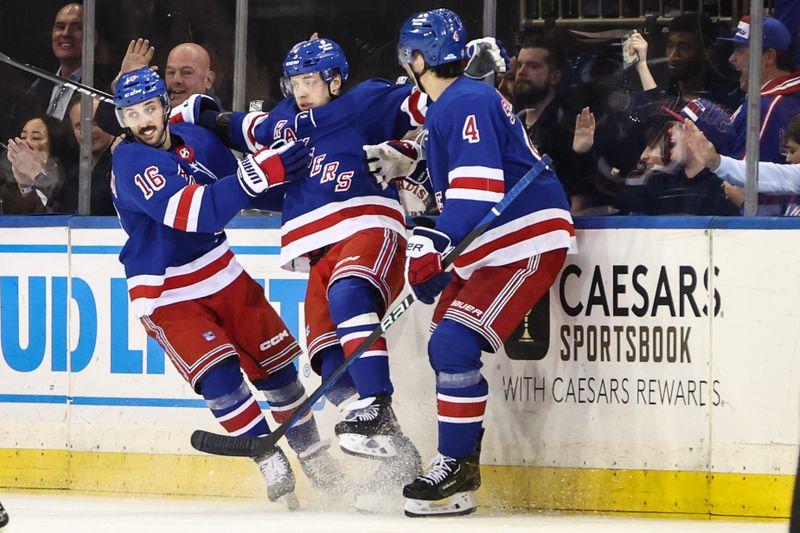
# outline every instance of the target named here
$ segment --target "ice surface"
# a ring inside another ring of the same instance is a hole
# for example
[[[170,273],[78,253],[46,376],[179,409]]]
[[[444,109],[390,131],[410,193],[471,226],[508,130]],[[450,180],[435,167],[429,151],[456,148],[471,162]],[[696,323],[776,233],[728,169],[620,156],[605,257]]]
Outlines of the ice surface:
[[[1,533],[143,533],[245,533],[254,532],[291,533],[309,532],[318,533],[334,532],[349,533],[363,532],[378,533],[472,532],[599,533],[701,532],[750,533],[787,532],[787,523],[707,520],[671,520],[660,518],[635,518],[558,514],[527,514],[493,513],[483,509],[468,517],[415,519],[405,518],[398,507],[388,507],[385,514],[367,515],[348,510],[347,502],[310,502],[304,511],[290,512],[277,504],[251,499],[198,499],[115,496],[105,496],[43,491],[39,492],[0,492],[0,500],[9,512],[11,520]]]

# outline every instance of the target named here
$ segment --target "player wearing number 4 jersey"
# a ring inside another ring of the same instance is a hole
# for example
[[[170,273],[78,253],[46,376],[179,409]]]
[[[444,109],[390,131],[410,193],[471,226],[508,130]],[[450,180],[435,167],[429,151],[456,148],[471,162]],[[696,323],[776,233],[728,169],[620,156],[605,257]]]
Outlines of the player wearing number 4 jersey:
[[[436,374],[439,454],[430,461],[429,469],[403,488],[408,516],[467,514],[476,509],[474,493],[480,485],[479,455],[483,420],[488,398],[488,383],[481,374],[481,351],[496,352],[529,310],[547,292],[564,263],[566,252],[574,243],[574,230],[565,194],[556,176],[549,169],[539,175],[455,261],[453,274],[442,271],[442,257],[463,238],[539,159],[507,101],[493,88],[462,76],[466,33],[459,17],[449,10],[439,9],[412,16],[401,29],[398,52],[401,65],[433,102],[425,119],[429,137],[424,151],[441,213],[434,228],[416,227],[407,247],[407,278],[418,299],[429,304],[444,290],[433,315],[434,329],[428,345],[428,356]],[[386,151],[367,146],[367,155]]]
[[[274,419],[281,424],[306,397],[294,363],[301,349],[266,299],[262,288],[241,268],[229,246],[223,227],[243,208],[264,206],[266,192],[285,186],[308,164],[308,148],[292,142],[276,150],[260,150],[238,162],[213,133],[192,124],[168,125],[169,103],[164,82],[147,67],[124,74],[117,84],[114,98],[120,123],[129,129],[126,141],[120,144],[113,155],[112,198],[128,238],[119,257],[125,268],[132,307],[150,336],[157,340],[182,377],[203,396],[216,419],[230,434],[256,437],[270,433],[268,425],[242,374],[242,370],[269,402]],[[297,452],[302,467],[315,485],[341,478],[320,437],[311,413],[286,434],[290,446]],[[255,459],[266,481],[269,500],[283,500],[295,508],[294,477],[284,452],[279,449]]]

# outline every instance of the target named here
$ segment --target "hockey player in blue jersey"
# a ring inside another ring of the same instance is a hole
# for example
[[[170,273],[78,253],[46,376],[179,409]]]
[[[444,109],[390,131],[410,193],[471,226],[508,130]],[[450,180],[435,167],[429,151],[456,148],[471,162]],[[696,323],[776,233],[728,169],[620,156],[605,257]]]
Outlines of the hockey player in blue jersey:
[[[509,103],[493,88],[464,76],[466,34],[461,20],[450,10],[438,9],[413,15],[401,28],[398,49],[400,64],[432,102],[424,123],[429,136],[424,150],[441,214],[433,228],[416,227],[408,243],[406,275],[418,300],[431,305],[443,290],[433,317],[435,327],[428,345],[428,356],[436,375],[439,454],[432,459],[427,470],[403,488],[407,516],[467,514],[477,509],[474,494],[480,484],[479,454],[483,420],[489,393],[488,383],[481,374],[481,351],[496,352],[535,303],[548,291],[562,267],[575,236],[566,196],[555,174],[548,169],[537,177],[505,211],[455,260],[453,274],[442,271],[442,256],[462,240],[503,196],[540,158],[529,142]],[[367,154],[390,151],[366,147]]]
[[[310,151],[301,143],[286,143],[277,150],[261,149],[238,162],[220,140],[208,130],[191,124],[167,125],[170,108],[165,83],[147,67],[125,73],[117,83],[114,99],[121,124],[129,129],[126,138],[113,153],[112,198],[128,238],[119,257],[125,268],[132,307],[150,336],[159,342],[179,373],[204,397],[211,412],[229,433],[257,438],[271,431],[242,374],[243,370],[252,384],[264,393],[274,419],[281,424],[306,397],[294,363],[301,350],[279,316],[265,299],[262,287],[243,270],[228,244],[223,228],[241,209],[260,206],[268,190],[283,187],[306,169]],[[342,478],[319,435],[311,412],[286,434],[290,446],[298,453],[299,462],[313,483],[339,491]],[[284,452],[277,448],[268,454],[255,459],[266,481],[269,500],[284,500],[291,507],[296,507],[295,480]]]
[[[218,131],[233,146],[248,153],[279,142],[296,141],[306,143],[312,150],[312,162],[304,176],[283,187],[281,261],[285,269],[309,273],[305,304],[306,340],[312,366],[325,380],[378,324],[388,306],[403,289],[406,240],[404,214],[395,188],[382,189],[376,186],[363,163],[362,146],[401,136],[423,123],[426,98],[410,85],[394,85],[382,80],[370,80],[343,91],[350,67],[339,45],[329,39],[314,39],[296,44],[286,56],[282,85],[287,97],[269,113],[202,114],[199,120],[193,101],[174,111],[172,120],[198,122]],[[375,488],[399,490],[399,486],[413,479],[421,464],[414,444],[404,435],[391,406],[393,387],[390,377],[386,339],[381,337],[353,364],[349,372],[325,396],[337,406],[357,392],[358,398],[347,406],[345,418],[334,426],[342,450],[352,455],[385,460],[373,477]]]

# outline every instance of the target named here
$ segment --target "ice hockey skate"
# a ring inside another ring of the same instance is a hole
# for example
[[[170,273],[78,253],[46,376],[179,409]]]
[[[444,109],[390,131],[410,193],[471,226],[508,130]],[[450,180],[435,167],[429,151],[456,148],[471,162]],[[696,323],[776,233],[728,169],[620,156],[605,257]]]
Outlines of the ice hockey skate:
[[[335,432],[339,439],[340,447],[345,453],[366,458],[389,459],[396,457],[408,449],[408,440],[402,432],[391,406],[391,396],[379,395],[375,397],[364,398],[353,402],[347,406],[347,413],[344,420],[335,425]]]
[[[9,521],[9,517],[7,512],[2,505],[2,503],[0,503],[0,529],[5,527],[8,523]]]
[[[276,447],[274,450],[263,456],[254,458],[267,484],[267,494],[270,501],[284,503],[290,511],[299,509],[299,503],[294,492],[295,488],[295,478],[290,465],[286,456],[280,448]]]
[[[338,463],[329,453],[330,443],[325,439],[312,444],[309,448],[298,454],[298,459],[305,474],[314,488],[331,495],[342,495],[350,490],[350,486],[343,474]]]
[[[478,453],[458,460],[439,454],[429,462],[426,472],[404,487],[403,494],[406,499],[404,510],[406,516],[414,517],[467,515],[477,510],[475,492],[481,485],[479,458]]]

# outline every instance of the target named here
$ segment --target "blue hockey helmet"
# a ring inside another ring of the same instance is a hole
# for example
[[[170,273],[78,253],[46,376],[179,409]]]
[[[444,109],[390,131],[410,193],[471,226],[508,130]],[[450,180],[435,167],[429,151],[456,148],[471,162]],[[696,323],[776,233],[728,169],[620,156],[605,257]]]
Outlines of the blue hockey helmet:
[[[170,107],[170,102],[165,81],[149,67],[143,67],[123,74],[118,81],[115,88],[114,99],[117,119],[121,126],[127,127],[121,111],[124,108],[138,104],[154,98],[159,98],[165,111],[165,122],[168,118]]]
[[[409,18],[401,28],[398,46],[398,57],[401,64],[410,64],[414,51],[419,51],[423,56],[427,65],[435,66],[467,59],[466,48],[467,37],[465,29],[461,20],[455,13],[447,9],[441,8],[419,13]]]
[[[148,67],[143,67],[123,74],[118,81],[115,88],[114,102],[117,109],[127,107],[158,97],[167,109],[169,108],[169,101],[166,84],[160,76]]]
[[[349,66],[342,48],[335,42],[326,38],[298,42],[288,53],[283,63],[284,75],[288,78],[306,73],[319,72],[326,83],[333,81],[334,69],[338,69],[343,81],[347,80],[349,72]]]

